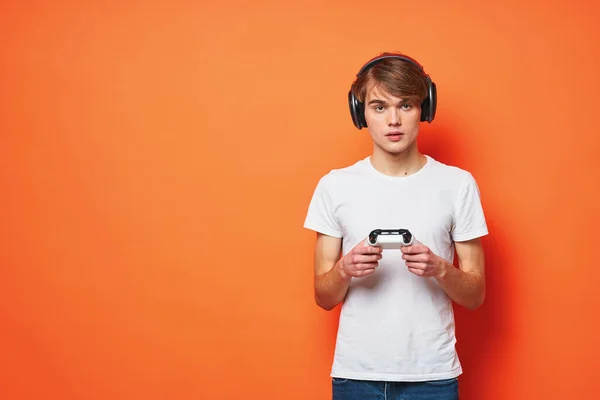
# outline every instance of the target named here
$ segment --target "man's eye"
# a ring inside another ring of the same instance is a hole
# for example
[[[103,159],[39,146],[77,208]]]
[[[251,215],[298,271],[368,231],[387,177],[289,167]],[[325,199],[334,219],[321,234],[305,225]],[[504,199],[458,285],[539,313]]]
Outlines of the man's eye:
[[[408,110],[412,108],[412,106],[410,104],[406,103],[407,104],[403,104],[402,107],[403,109]]]
[[[377,106],[375,106],[375,110],[378,111],[383,111],[384,107],[383,109],[383,106],[379,105]]]

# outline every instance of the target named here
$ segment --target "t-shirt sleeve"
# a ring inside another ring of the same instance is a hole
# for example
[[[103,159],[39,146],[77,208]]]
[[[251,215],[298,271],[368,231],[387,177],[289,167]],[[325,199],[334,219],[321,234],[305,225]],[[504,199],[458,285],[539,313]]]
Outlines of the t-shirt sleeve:
[[[477,184],[473,176],[469,173],[465,179],[456,201],[455,206],[455,212],[454,225],[452,231],[452,239],[457,242],[471,240],[488,234],[488,229],[480,197],[480,192]]]
[[[331,236],[338,238],[342,238],[342,230],[334,214],[334,207],[330,190],[328,183],[328,175],[319,180],[310,202],[304,224],[305,228]]]

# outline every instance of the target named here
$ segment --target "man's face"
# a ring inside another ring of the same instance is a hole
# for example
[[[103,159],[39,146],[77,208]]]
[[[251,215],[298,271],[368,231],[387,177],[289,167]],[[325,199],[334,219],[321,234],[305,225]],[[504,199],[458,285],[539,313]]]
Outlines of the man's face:
[[[365,101],[365,117],[370,134],[376,147],[390,154],[397,154],[402,152],[411,147],[416,141],[419,128],[421,111],[420,104],[413,104],[405,102],[403,99],[395,97],[383,91],[374,85],[370,85],[367,90]]]

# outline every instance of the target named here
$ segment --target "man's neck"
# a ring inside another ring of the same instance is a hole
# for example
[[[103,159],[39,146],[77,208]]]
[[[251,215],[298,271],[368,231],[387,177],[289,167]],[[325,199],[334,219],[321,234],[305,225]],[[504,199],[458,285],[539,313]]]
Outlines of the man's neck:
[[[371,156],[371,163],[376,170],[386,175],[393,176],[408,176],[413,174],[421,169],[426,164],[427,160],[425,156],[419,152],[418,148],[416,146],[410,148],[403,152],[394,154],[383,151],[379,148],[375,147],[372,155]]]

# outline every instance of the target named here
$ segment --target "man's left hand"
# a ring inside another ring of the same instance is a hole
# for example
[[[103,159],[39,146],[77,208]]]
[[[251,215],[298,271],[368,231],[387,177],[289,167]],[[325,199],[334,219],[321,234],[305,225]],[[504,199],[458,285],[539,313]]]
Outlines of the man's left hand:
[[[409,271],[418,276],[440,278],[445,274],[446,268],[446,263],[442,258],[438,256],[426,246],[419,242],[416,242],[411,245],[401,247],[402,257],[405,261]]]

